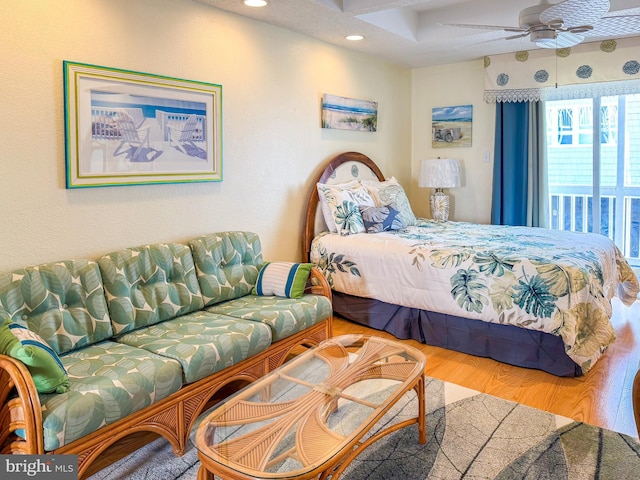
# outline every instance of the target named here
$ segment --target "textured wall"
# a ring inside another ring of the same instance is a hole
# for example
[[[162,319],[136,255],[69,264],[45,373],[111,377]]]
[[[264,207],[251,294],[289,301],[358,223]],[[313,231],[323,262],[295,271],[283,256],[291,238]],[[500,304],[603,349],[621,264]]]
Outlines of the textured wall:
[[[68,258],[92,258],[117,248],[152,242],[178,241],[209,232],[224,230],[251,230],[260,234],[267,259],[296,260],[300,254],[300,236],[307,192],[320,164],[340,151],[357,150],[374,157],[385,173],[409,184],[411,176],[411,71],[278,28],[245,19],[189,0],[73,0],[45,1],[3,0],[0,22],[0,182],[1,241],[0,271]],[[74,61],[220,84],[223,88],[224,181],[220,183],[176,184],[65,190],[62,60]],[[320,129],[320,100],[323,93],[379,101],[378,133],[372,133]]]
[[[463,183],[461,188],[448,189],[451,203],[451,219],[461,221],[469,221],[481,223],[490,223],[491,196],[495,121],[495,105],[484,104],[484,68],[482,60],[474,61],[413,70],[412,102],[413,106],[412,133],[413,157],[412,163],[413,177],[411,184],[411,201],[417,215],[430,218],[429,203],[430,189],[417,188],[421,160],[432,158],[457,158],[461,161]],[[473,104],[472,147],[444,148],[432,148],[431,135],[432,120],[431,113],[433,108]],[[489,162],[484,160],[487,152]]]

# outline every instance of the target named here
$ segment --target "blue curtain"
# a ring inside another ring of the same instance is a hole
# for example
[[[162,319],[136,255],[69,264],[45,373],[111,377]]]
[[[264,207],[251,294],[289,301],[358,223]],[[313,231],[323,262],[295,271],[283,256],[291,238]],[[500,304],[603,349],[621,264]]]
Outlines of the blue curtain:
[[[529,130],[529,102],[497,102],[496,107],[496,120],[494,158],[493,185],[491,220],[492,224],[522,226],[527,225],[527,218],[529,191]]]

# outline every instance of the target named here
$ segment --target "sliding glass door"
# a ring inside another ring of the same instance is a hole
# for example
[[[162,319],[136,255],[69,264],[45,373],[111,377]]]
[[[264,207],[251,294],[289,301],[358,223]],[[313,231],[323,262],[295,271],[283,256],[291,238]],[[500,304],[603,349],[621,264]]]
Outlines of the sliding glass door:
[[[549,228],[587,232],[598,232],[612,238],[632,264],[640,265],[640,95],[626,95],[555,101],[546,101],[546,141],[548,168],[549,202]]]

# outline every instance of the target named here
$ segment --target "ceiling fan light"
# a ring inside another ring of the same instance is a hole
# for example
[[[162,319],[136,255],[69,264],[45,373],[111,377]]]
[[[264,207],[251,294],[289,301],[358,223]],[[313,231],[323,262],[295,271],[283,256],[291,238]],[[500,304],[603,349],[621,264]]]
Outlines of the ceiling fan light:
[[[535,43],[538,47],[543,48],[555,48],[557,44],[556,39],[557,34],[554,30],[550,29],[541,29],[539,30],[535,30],[531,32],[531,41]]]
[[[556,40],[554,39],[540,39],[535,41],[536,46],[543,48],[553,49],[557,47]]]

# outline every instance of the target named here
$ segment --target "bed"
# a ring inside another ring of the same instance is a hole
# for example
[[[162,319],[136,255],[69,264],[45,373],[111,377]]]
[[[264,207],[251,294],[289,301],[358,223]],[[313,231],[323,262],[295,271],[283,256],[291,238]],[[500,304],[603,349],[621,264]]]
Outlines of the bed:
[[[424,343],[496,360],[518,366],[539,369],[558,376],[581,376],[591,368],[616,338],[611,322],[612,298],[616,294],[626,306],[634,302],[640,289],[635,274],[613,242],[601,235],[550,230],[537,228],[484,225],[461,222],[439,222],[415,217],[402,187],[394,178],[385,179],[380,169],[369,157],[357,152],[346,152],[330,160],[319,174],[310,192],[303,235],[303,251],[306,258],[320,267],[332,287],[335,313],[349,320],[390,333],[401,339],[414,339]]]

